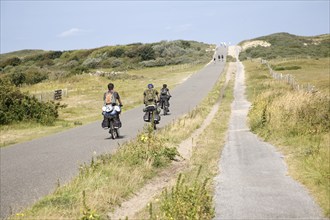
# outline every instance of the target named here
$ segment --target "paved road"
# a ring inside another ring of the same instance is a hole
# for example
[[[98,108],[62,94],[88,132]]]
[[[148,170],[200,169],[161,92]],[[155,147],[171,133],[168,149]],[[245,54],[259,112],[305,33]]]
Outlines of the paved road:
[[[135,137],[144,126],[143,117],[142,106],[134,109],[124,112],[121,118],[123,125],[120,131],[122,138],[117,140],[110,140],[107,131],[101,128],[101,121],[82,126],[60,133],[28,142],[0,149],[1,163],[1,207],[0,217],[4,219],[10,212],[10,208],[15,213],[32,204],[40,198],[48,194],[53,191],[59,179],[60,184],[64,184],[77,175],[79,165],[89,161],[96,152],[97,155],[108,152],[112,152],[122,143]],[[201,70],[193,75],[184,82],[171,91],[172,96],[171,101],[171,114],[167,116],[162,117],[159,127],[163,127],[174,119],[193,109],[207,94],[212,88],[219,77],[224,67],[225,62],[211,62]],[[223,47],[219,47],[215,52],[226,55],[227,49]]]
[[[308,193],[306,189],[287,175],[287,169],[282,155],[271,145],[261,141],[258,137],[249,131],[246,121],[248,110],[251,104],[245,99],[244,70],[243,65],[239,62],[237,65],[237,72],[234,93],[235,99],[232,105],[232,113],[230,121],[227,140],[219,163],[220,173],[216,178],[216,186],[215,201],[216,215],[215,219],[318,219],[322,218],[320,210]]]

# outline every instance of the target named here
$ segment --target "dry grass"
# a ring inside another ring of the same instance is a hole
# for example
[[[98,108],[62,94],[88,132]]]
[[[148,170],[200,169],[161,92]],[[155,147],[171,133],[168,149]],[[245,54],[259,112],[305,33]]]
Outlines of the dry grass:
[[[201,68],[203,65],[179,65],[177,66],[148,68],[140,70],[134,70],[127,72],[123,78],[116,79],[112,80],[105,77],[94,76],[87,74],[73,76],[69,78],[56,81],[49,81],[30,86],[22,87],[20,90],[34,94],[44,93],[58,89],[68,89],[68,96],[61,99],[61,104],[67,105],[67,107],[59,110],[59,120],[55,122],[55,126],[44,126],[34,123],[21,123],[13,125],[0,126],[0,132],[1,136],[0,147],[22,142],[48,135],[74,127],[78,125],[86,124],[95,121],[100,120],[100,114],[103,103],[103,93],[106,91],[108,82],[114,82],[115,88],[121,96],[122,101],[124,105],[123,112],[143,103],[142,94],[148,83],[154,83],[156,89],[160,89],[165,82],[170,89],[181,83],[189,76]]]
[[[330,58],[321,58],[317,59],[294,59],[274,60],[270,61],[271,65],[287,67],[294,66],[298,66],[302,68],[295,70],[291,70],[275,71],[280,72],[284,74],[290,74],[295,77],[298,82],[305,85],[309,83],[315,86],[317,89],[326,94],[330,94]]]

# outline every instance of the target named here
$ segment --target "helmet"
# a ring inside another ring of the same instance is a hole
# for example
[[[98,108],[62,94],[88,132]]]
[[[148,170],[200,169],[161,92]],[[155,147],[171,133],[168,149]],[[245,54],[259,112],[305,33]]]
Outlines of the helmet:
[[[167,84],[163,84],[163,87],[166,88],[167,86]]]
[[[154,88],[153,84],[148,84],[148,87],[149,89]]]

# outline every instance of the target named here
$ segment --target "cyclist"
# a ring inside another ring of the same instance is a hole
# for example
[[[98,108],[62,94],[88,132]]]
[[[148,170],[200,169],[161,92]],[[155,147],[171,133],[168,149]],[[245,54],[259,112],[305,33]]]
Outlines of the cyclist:
[[[169,100],[171,97],[171,95],[168,88],[167,89],[167,84],[163,84],[163,86],[160,91],[160,105],[162,110],[165,106],[167,107],[169,107],[170,106],[169,101]],[[167,108],[168,112],[170,110]]]
[[[155,120],[158,124],[160,119],[159,112],[157,107],[157,103],[159,103],[159,99],[158,92],[156,89],[155,90],[153,84],[148,84],[148,88],[144,91],[143,96],[144,94],[144,99],[143,101],[145,105],[144,111],[146,112],[143,118],[144,118],[145,121],[150,121],[149,114],[150,110],[151,111],[155,112]]]
[[[120,105],[118,106],[121,107],[123,106],[121,100],[120,96],[118,92],[114,90],[114,85],[113,83],[109,83],[107,87],[108,87],[108,91],[104,93],[103,100],[104,100],[104,104],[105,106],[110,105],[108,106],[113,106]],[[115,126],[119,128],[121,127],[121,122],[119,116],[120,112],[120,108],[119,109],[119,111],[117,115],[116,125]],[[104,118],[104,122],[106,119],[107,118]],[[102,125],[103,127],[103,122]],[[107,127],[106,125],[105,127]]]

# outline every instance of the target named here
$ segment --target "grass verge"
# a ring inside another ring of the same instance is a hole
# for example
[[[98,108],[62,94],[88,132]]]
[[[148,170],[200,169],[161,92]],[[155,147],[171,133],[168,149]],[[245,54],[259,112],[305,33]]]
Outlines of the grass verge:
[[[149,203],[144,210],[137,214],[136,219],[212,219],[214,216],[214,210],[212,196],[214,193],[214,186],[213,179],[219,172],[218,167],[218,163],[225,141],[231,110],[231,104],[233,100],[233,86],[234,80],[230,80],[223,96],[220,107],[210,125],[204,130],[200,136],[192,140],[196,143],[192,153],[192,157],[186,170],[180,174],[176,182],[175,186],[164,190],[162,194]]]
[[[188,137],[201,123],[219,97],[220,88],[224,81],[222,78],[216,85],[207,98],[195,109],[189,113],[158,132],[154,133],[152,129],[148,127],[135,139],[119,147],[116,153],[109,155],[103,155],[92,160],[91,164],[82,165],[80,169],[79,175],[66,185],[58,187],[54,193],[43,198],[30,208],[11,217],[13,219],[85,219],[92,218],[106,219],[106,215],[108,211],[114,209],[144,185],[148,179],[150,179],[167,166],[177,153],[176,147],[180,142]]]
[[[248,97],[252,104],[252,108],[249,113],[249,123],[252,131],[256,133],[267,141],[279,146],[280,150],[286,155],[286,161],[288,165],[290,175],[306,186],[311,192],[323,210],[326,216],[330,217],[330,148],[329,103],[330,99],[329,95],[321,92],[315,93],[307,93],[295,91],[285,83],[279,82],[273,79],[269,76],[266,67],[255,62],[249,62],[244,62],[247,78],[247,91]],[[308,74],[313,75],[313,71],[309,72],[305,70],[304,75]]]

